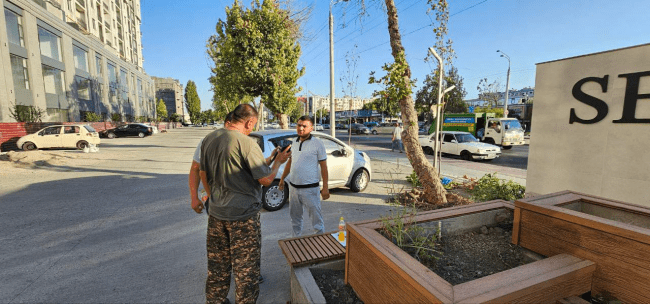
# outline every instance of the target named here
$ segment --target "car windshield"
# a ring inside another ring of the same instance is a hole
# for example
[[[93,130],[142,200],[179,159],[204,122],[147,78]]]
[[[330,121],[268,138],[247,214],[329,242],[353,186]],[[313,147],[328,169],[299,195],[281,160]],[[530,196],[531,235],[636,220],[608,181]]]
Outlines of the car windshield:
[[[96,130],[92,127],[88,125],[84,126],[84,127],[87,131],[91,133],[96,132]]]
[[[517,120],[504,120],[502,121],[504,126],[508,126],[507,128],[508,130],[513,129],[522,129],[522,127],[519,121]]]
[[[456,137],[459,143],[470,142],[478,142],[478,139],[476,138],[471,134],[456,134]]]

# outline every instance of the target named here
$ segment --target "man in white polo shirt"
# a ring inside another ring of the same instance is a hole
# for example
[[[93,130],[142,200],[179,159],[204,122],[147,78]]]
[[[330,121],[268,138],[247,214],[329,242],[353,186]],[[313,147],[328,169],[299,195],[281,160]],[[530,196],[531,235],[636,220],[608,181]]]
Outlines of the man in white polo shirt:
[[[309,116],[301,116],[296,125],[298,137],[291,147],[292,155],[290,159],[286,164],[282,177],[279,183],[279,189],[283,190],[286,177],[290,187],[289,196],[290,208],[290,213],[294,238],[301,235],[303,219],[303,210],[306,208],[311,219],[313,228],[316,233],[324,233],[324,224],[321,211],[321,195],[323,200],[327,200],[330,196],[328,188],[328,174],[325,148],[322,142],[311,134],[314,124],[314,120]],[[322,177],[323,185],[322,190],[320,190],[319,183]]]

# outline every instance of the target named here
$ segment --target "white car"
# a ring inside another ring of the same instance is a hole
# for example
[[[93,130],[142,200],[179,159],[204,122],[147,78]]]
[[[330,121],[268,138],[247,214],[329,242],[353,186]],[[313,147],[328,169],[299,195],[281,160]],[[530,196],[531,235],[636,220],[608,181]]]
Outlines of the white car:
[[[42,129],[35,133],[21,137],[17,142],[17,146],[23,150],[32,150],[46,148],[73,148],[82,149],[90,144],[99,145],[100,139],[98,132],[89,125],[54,125]]]
[[[322,125],[318,124],[317,123],[314,127],[314,131],[324,131],[324,129]]]
[[[498,146],[481,142],[470,133],[458,131],[444,131],[440,133],[442,134],[441,151],[444,154],[448,154],[460,156],[463,160],[491,160],[500,156],[501,150]],[[419,137],[420,143],[425,153],[429,154],[433,154],[435,141],[435,132],[433,134]]]
[[[314,131],[310,133],[320,140],[326,148],[327,157],[328,177],[329,175],[328,186],[330,189],[340,187],[348,187],[354,192],[364,191],[371,180],[372,173],[370,159],[366,153],[355,149],[349,146],[341,141],[326,134]],[[268,130],[251,133],[249,136],[255,140],[261,148],[265,157],[269,157],[276,146],[285,147],[296,141],[297,135],[295,130],[280,130]],[[264,187],[262,199],[263,207],[270,211],[280,210],[288,200],[289,194],[286,185],[283,192],[278,189],[278,184],[284,170],[284,163],[278,171],[275,181],[268,187]]]

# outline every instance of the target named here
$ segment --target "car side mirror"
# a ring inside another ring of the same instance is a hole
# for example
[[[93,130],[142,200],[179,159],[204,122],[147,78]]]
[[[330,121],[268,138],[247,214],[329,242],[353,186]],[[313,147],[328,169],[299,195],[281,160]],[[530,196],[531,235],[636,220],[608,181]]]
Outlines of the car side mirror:
[[[453,140],[452,138],[451,143],[457,143],[457,142],[454,138]]]
[[[505,130],[508,130],[509,129],[509,125],[505,125]]]

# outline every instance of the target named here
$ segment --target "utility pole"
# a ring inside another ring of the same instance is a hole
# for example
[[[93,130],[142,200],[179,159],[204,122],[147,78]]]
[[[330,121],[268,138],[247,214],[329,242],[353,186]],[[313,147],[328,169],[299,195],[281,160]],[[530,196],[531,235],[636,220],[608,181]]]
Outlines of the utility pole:
[[[510,59],[508,55],[499,50],[496,51],[502,54],[501,55],[500,57],[505,57],[508,61],[508,65],[507,78],[505,95],[504,108],[504,118],[507,118],[508,112],[507,106],[509,98],[509,88],[510,68]]]
[[[336,123],[335,116],[335,107],[334,68],[334,40],[333,38],[334,24],[332,12],[332,8],[334,4],[344,1],[349,1],[347,0],[336,0],[338,1],[330,0],[329,12],[330,48],[330,126],[331,136],[335,138],[335,127]]]

